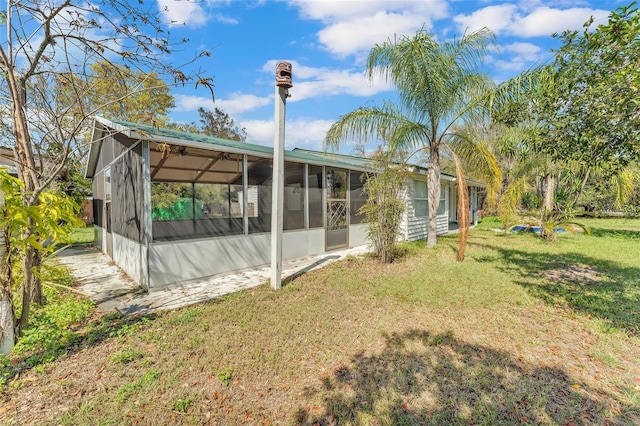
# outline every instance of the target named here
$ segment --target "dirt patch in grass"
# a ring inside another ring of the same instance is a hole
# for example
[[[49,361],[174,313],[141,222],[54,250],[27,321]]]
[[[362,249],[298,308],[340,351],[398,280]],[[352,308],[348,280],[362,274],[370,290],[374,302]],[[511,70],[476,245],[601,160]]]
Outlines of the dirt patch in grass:
[[[640,284],[623,255],[617,255],[619,264],[590,253],[595,262],[564,262],[581,268],[560,268],[558,258],[579,248],[588,251],[591,237],[584,235],[563,239],[552,247],[529,236],[506,238],[487,232],[473,232],[465,263],[455,262],[456,238],[443,238],[436,250],[420,250],[387,266],[370,259],[350,259],[302,276],[275,292],[265,286],[225,297],[214,302],[162,314],[146,320],[122,324],[113,319],[92,325],[99,333],[65,356],[38,371],[26,371],[13,380],[1,396],[0,423],[7,424],[326,424],[354,425],[417,424],[640,424],[640,340],[623,327],[615,327],[607,319],[544,297],[531,289],[557,277],[534,273],[534,269],[559,270],[581,279],[616,276],[623,286],[615,290],[630,298]],[[609,280],[596,281],[595,292]]]
[[[544,275],[546,279],[552,282],[559,282],[564,281],[575,282],[585,284],[596,284],[603,280],[603,276],[594,268],[587,265],[566,265],[559,268],[544,271]]]

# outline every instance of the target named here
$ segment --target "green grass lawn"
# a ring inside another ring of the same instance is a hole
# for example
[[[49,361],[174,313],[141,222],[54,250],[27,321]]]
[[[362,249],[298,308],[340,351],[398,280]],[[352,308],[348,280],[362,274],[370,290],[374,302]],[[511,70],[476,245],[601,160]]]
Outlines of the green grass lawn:
[[[72,341],[55,361],[28,369],[9,381],[2,395],[0,423],[17,424],[331,424],[350,425],[429,424],[640,424],[640,220],[585,220],[593,234],[563,234],[551,245],[530,234],[506,235],[492,231],[500,225],[487,220],[471,233],[465,262],[456,262],[456,236],[441,237],[437,249],[427,250],[422,242],[405,245],[406,256],[391,265],[381,265],[371,258],[346,260],[297,278],[277,292],[265,286],[237,293],[213,302],[144,318],[130,319],[108,316],[72,328],[81,336]],[[15,368],[22,360],[18,355],[11,358]]]
[[[90,225],[84,228],[76,228],[71,232],[70,237],[72,244],[86,244],[94,242],[94,229],[92,225]]]

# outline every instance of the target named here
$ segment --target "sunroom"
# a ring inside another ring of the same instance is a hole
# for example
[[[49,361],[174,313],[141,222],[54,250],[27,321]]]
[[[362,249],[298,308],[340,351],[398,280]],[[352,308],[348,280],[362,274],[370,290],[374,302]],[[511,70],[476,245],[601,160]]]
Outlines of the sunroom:
[[[96,242],[129,276],[144,287],[151,289],[233,271],[257,267],[270,263],[271,214],[272,148],[113,120],[96,118],[86,176],[93,179]],[[366,243],[366,228],[357,212],[367,199],[362,192],[362,175],[367,168],[357,161],[350,163],[347,158],[295,151],[285,151],[283,229],[283,259],[293,259]]]

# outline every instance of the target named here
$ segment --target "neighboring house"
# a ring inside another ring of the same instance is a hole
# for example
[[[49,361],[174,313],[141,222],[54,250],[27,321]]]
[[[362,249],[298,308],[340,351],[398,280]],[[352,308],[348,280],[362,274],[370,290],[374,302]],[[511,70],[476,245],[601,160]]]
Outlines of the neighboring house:
[[[4,147],[0,147],[0,168],[5,168],[9,174],[13,176],[17,176],[17,168],[15,163],[14,150],[11,148]]]
[[[273,149],[263,146],[96,117],[86,174],[93,182],[95,241],[130,277],[146,288],[155,288],[218,274],[266,265],[270,262],[271,189]],[[367,243],[367,227],[357,209],[367,201],[362,191],[362,176],[371,166],[366,159],[298,149],[285,152],[283,260],[298,258]],[[416,167],[408,189],[408,207],[403,228],[405,240],[426,238],[426,170]],[[450,188],[454,188],[452,176],[443,176],[444,207],[439,222],[439,234],[449,233],[449,222],[456,219],[450,213]],[[478,183],[471,187],[473,212]]]

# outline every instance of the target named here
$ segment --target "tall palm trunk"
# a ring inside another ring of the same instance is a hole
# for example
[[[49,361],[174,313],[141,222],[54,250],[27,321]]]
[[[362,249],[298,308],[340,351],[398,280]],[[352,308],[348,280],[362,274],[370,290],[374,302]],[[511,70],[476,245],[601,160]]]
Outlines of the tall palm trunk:
[[[543,177],[542,188],[543,205],[540,219],[541,237],[547,240],[552,240],[554,237],[554,224],[552,223],[547,227],[547,223],[553,214],[554,204],[555,178],[550,174],[548,173]]]
[[[554,209],[554,200],[555,182],[555,178],[549,173],[543,177],[542,187],[543,209],[546,213],[551,213]]]
[[[439,155],[440,157],[439,143],[433,141],[430,146],[430,155],[428,171],[428,198],[429,220],[429,224],[427,242],[427,247],[431,248],[437,246],[437,212],[440,199],[440,166]]]

